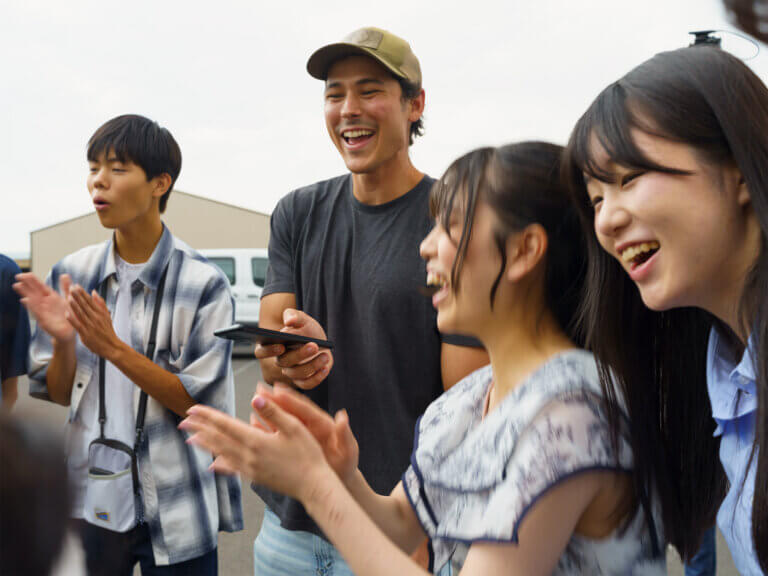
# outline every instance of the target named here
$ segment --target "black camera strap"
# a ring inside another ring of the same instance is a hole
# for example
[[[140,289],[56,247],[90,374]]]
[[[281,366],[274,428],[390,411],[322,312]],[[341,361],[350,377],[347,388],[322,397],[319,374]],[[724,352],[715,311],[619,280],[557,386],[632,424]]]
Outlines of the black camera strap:
[[[166,265],[158,285],[148,343],[145,356],[153,361],[156,347],[156,339],[157,327],[163,298],[165,281],[168,270],[168,265]],[[99,411],[100,439],[105,440],[104,430],[106,419],[105,396],[105,358],[99,357]],[[136,431],[134,451],[138,449],[142,439],[147,403],[147,393],[142,389],[140,396],[136,424]],[[108,282],[104,282],[100,288],[100,294],[106,303],[106,292]]]

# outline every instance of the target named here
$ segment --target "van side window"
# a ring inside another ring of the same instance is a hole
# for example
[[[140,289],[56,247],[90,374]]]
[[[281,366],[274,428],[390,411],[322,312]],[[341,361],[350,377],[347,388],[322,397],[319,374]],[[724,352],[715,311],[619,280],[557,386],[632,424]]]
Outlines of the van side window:
[[[263,288],[265,284],[266,278],[266,274],[268,263],[268,258],[252,258],[252,268],[253,282],[258,286]]]
[[[235,271],[235,263],[234,258],[226,257],[208,257],[208,260],[220,268],[224,273],[228,279],[231,285],[234,285],[236,280]]]

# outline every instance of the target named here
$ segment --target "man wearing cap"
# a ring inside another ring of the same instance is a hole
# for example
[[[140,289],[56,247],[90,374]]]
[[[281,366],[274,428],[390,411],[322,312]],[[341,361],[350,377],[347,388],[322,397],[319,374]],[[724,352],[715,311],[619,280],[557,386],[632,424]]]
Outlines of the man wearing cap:
[[[377,492],[390,493],[409,461],[416,419],[440,392],[488,361],[485,351],[474,340],[437,333],[435,312],[429,299],[418,293],[426,281],[426,267],[419,255],[419,245],[433,225],[429,213],[429,191],[434,181],[411,164],[408,147],[423,131],[424,92],[422,88],[420,66],[407,41],[378,28],[362,28],[340,42],[318,49],[306,65],[311,76],[325,81],[325,116],[327,131],[351,173],[295,190],[279,202],[271,218],[268,274],[261,301],[260,325],[334,341],[334,352],[309,344],[295,350],[274,346],[255,348],[267,382],[291,382],[331,414],[345,408],[360,446],[360,469]],[[350,574],[349,569],[298,502],[257,486],[268,508],[255,547],[255,574]]]

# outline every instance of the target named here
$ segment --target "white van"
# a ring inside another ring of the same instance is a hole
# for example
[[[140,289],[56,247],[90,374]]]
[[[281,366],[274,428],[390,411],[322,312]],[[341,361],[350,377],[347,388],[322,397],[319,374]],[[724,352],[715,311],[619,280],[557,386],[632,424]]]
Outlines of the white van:
[[[235,322],[258,322],[259,316],[261,294],[265,282],[268,260],[268,254],[266,249],[206,249],[198,251],[222,270],[229,280],[235,303]]]

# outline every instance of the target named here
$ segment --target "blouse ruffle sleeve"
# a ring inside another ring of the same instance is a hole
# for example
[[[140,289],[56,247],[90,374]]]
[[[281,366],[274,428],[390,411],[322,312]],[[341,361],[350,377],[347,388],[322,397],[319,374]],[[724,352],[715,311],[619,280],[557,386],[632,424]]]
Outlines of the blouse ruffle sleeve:
[[[493,377],[488,367],[469,376],[431,405],[417,425],[415,445],[410,466],[402,477],[405,491],[423,527],[432,540],[436,566],[441,566],[450,556],[457,543],[488,542],[517,542],[520,524],[542,495],[577,474],[595,470],[630,470],[632,465],[631,450],[625,438],[620,438],[618,455],[614,449],[600,397],[599,381],[592,356],[583,352],[574,352],[550,362],[511,393],[483,419],[484,398]]]

